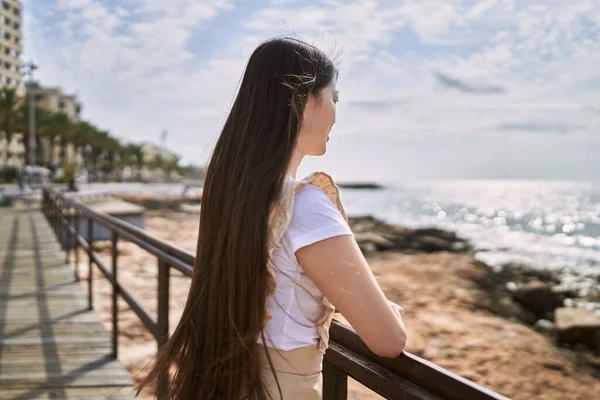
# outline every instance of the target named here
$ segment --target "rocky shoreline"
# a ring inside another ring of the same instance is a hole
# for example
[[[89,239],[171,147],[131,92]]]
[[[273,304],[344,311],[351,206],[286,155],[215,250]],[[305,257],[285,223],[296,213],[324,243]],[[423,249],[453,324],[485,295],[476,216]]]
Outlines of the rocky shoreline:
[[[584,343],[576,342],[568,346],[557,346],[557,329],[550,310],[544,314],[537,314],[518,289],[548,285],[553,293],[567,279],[554,273],[536,271],[524,266],[510,266],[500,269],[490,267],[476,260],[470,244],[453,233],[435,229],[411,229],[389,225],[370,217],[351,218],[349,222],[375,276],[388,298],[404,307],[406,324],[409,330],[408,351],[451,371],[514,399],[588,399],[600,391],[600,359]],[[150,312],[156,313],[156,259],[130,242],[122,241],[119,245],[119,277]],[[151,360],[156,348],[154,340],[124,302],[119,301],[120,357],[136,382],[143,376],[143,368]],[[185,213],[167,210],[146,211],[146,229],[152,234],[193,252],[196,245],[198,220]],[[189,289],[189,279],[174,270],[171,276],[171,327],[175,327]],[[95,305],[109,330],[111,325],[111,287],[95,270]],[[382,398],[350,379],[348,399],[377,400]],[[593,300],[594,293],[580,297],[573,287],[563,293],[565,302],[575,302],[582,298]],[[110,245],[99,254],[107,263],[110,258]],[[84,279],[88,264],[82,261],[81,269]],[[142,393],[142,398],[152,398],[151,393]],[[565,304],[556,304],[559,311]]]
[[[468,241],[459,237],[453,232],[443,230],[435,228],[414,229],[388,224],[371,216],[365,216],[361,217],[353,217],[349,218],[349,224],[362,251],[366,255],[382,251],[400,251],[405,253],[432,252],[440,251],[457,252],[464,252],[472,250]]]
[[[489,311],[506,318],[524,323],[541,332],[555,337],[558,344],[584,350],[585,346],[600,357],[600,275],[595,277],[585,276],[572,269],[553,271],[538,269],[522,264],[511,263],[496,267],[491,267],[479,261],[480,265],[487,273],[475,280],[489,296],[489,300],[486,304]],[[414,229],[387,224],[370,216],[349,218],[349,222],[361,251],[367,256],[378,252],[391,251],[401,252],[406,254],[444,252],[473,254],[474,250],[467,240],[458,237],[455,233],[435,228]]]
[[[491,273],[477,281],[490,296],[489,310],[504,317],[527,324],[540,332],[547,334],[554,338],[558,345],[584,351],[590,350],[600,357],[600,282],[597,278],[579,275],[573,271],[555,271],[541,270],[520,264],[507,264],[498,269],[490,269]]]

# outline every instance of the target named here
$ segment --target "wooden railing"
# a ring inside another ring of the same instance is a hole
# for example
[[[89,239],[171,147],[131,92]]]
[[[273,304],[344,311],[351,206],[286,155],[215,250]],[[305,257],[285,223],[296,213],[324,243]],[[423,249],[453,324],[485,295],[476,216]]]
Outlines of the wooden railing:
[[[147,331],[153,335],[159,348],[165,344],[169,336],[169,292],[171,267],[190,277],[193,270],[194,254],[155,237],[145,231],[114,217],[98,212],[52,188],[46,186],[43,193],[43,211],[58,237],[63,237],[61,243],[69,260],[69,252],[73,252],[75,280],[79,280],[79,247],[88,254],[88,282],[89,308],[93,309],[93,265],[97,267],[112,285],[112,354],[115,359],[118,355],[118,315],[117,300],[119,295],[140,319]],[[418,357],[406,352],[394,359],[382,358],[371,352],[353,330],[334,320],[330,329],[330,346],[324,357],[323,368],[323,399],[328,400],[346,400],[349,376],[380,395],[388,399],[442,399],[455,400],[504,399],[506,398]],[[156,257],[158,271],[157,316],[152,315],[118,279],[118,259],[117,244],[120,239],[128,240]],[[93,250],[93,228],[97,223],[111,232],[111,267],[107,267]],[[168,379],[162,379],[163,384],[157,390],[157,398],[162,399],[167,397]],[[87,231],[85,235],[79,231],[80,223],[84,218],[87,222]]]

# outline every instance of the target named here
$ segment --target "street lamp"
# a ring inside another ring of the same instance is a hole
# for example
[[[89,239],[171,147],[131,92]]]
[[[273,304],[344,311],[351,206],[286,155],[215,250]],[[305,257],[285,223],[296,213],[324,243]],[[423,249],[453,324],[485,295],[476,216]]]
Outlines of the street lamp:
[[[92,147],[89,143],[85,145],[83,150],[84,154],[85,164],[87,179],[87,183],[90,183],[90,175],[91,177],[90,168],[90,162],[92,154]]]
[[[35,93],[34,95],[35,82],[33,76],[34,72],[38,67],[31,60],[29,62],[23,65],[24,74],[28,76],[28,81],[27,85],[29,93],[29,162],[32,167],[36,165],[36,152],[35,129]]]
[[[116,177],[115,177],[118,183],[119,182],[121,181],[121,172],[120,168],[121,158],[119,154],[120,153],[116,153],[113,158],[113,171],[116,171]]]

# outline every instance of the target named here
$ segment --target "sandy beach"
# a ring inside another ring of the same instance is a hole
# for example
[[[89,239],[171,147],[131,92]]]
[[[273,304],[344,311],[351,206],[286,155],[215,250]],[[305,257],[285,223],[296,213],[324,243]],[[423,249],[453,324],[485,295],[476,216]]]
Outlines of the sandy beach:
[[[600,359],[591,354],[557,347],[552,337],[538,332],[523,323],[508,320],[489,311],[491,298],[476,282],[489,272],[467,252],[460,253],[443,251],[430,253],[375,252],[366,257],[373,271],[389,299],[404,307],[406,324],[409,330],[409,341],[407,350],[458,374],[515,399],[592,399],[595,393],[600,393]],[[119,247],[119,278],[151,312],[156,313],[156,290],[157,260],[130,242],[120,242]],[[156,349],[155,342],[122,300],[119,307],[119,357],[137,382],[141,375],[140,371],[151,359]],[[146,229],[152,234],[191,251],[195,250],[199,215],[165,211],[146,211]],[[173,270],[171,284],[171,329],[174,328],[187,295],[190,279]],[[94,298],[95,306],[110,331],[111,288],[96,269]],[[351,379],[349,399],[376,399],[381,398]],[[87,277],[87,262],[82,256],[80,267],[82,280]],[[103,259],[109,261],[109,251],[108,247],[100,253]],[[147,392],[142,398],[151,398]]]

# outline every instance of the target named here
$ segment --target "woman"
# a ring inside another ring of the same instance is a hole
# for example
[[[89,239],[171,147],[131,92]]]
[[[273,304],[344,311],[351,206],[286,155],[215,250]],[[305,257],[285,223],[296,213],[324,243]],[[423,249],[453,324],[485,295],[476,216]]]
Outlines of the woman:
[[[273,399],[321,399],[322,357],[328,343],[328,331],[335,305],[373,352],[385,357],[397,357],[405,347],[406,335],[399,306],[391,307],[374,278],[352,235],[334,183],[327,174],[316,173],[303,180],[296,180],[297,169],[304,155],[324,155],[330,131],[335,121],[337,69],[325,54],[313,46],[292,38],[276,38],[260,44],[250,57],[237,95],[209,163],[203,193],[197,254],[190,291],[182,317],[173,335],[160,353],[149,376],[140,386],[156,381],[167,371],[173,371],[168,398],[185,400],[194,399],[258,400]]]

